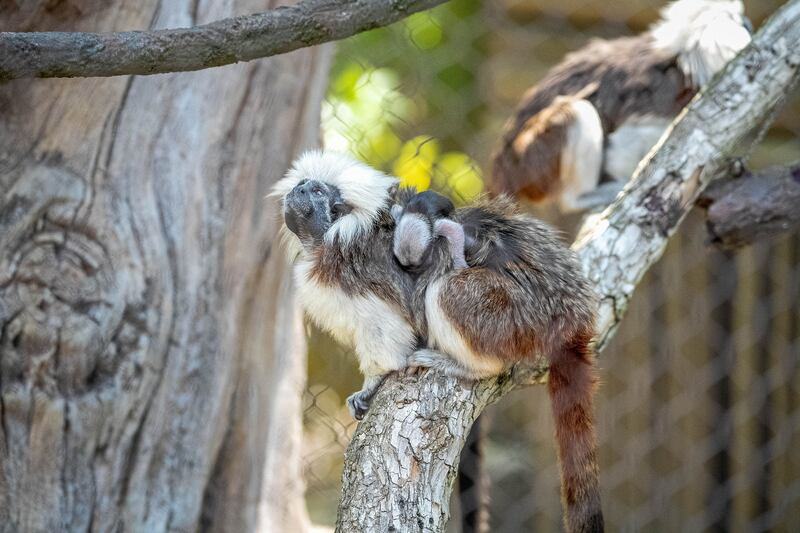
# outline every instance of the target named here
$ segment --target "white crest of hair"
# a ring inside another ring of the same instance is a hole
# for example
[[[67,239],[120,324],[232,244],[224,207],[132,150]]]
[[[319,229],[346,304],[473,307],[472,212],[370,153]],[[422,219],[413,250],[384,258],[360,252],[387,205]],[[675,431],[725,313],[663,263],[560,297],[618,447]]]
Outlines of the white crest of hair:
[[[631,177],[639,164],[661,138],[671,122],[669,119],[653,115],[638,115],[629,118],[617,129],[609,135],[605,152],[604,171],[618,181],[627,182]]]
[[[325,241],[330,242],[337,236],[341,245],[347,245],[372,228],[380,210],[386,206],[390,188],[399,183],[396,178],[389,176],[346,154],[331,151],[313,150],[304,153],[296,160],[283,178],[274,185],[271,195],[284,197],[301,181],[305,179],[318,181],[336,186],[339,190],[346,204],[352,208],[351,212],[337,220],[328,230],[325,235]]]
[[[299,238],[292,232],[288,228],[285,224],[281,224],[279,231],[279,240],[283,249],[284,249],[291,263],[302,254],[303,250],[302,244]]]
[[[751,37],[744,25],[743,17],[744,9],[741,0],[677,0],[661,10],[661,20],[654,24],[650,30],[657,48],[664,49],[677,56],[678,66],[696,89],[702,87],[750,42]]]

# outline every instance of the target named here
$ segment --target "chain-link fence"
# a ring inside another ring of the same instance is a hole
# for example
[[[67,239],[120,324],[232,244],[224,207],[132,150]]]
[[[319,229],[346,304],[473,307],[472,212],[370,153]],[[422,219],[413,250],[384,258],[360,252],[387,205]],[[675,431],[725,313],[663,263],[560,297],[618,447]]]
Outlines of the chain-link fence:
[[[726,254],[709,248],[701,215],[695,213],[687,219],[665,255],[641,283],[617,337],[601,356],[602,383],[597,402],[604,511],[611,531],[800,531],[800,235]],[[324,139],[328,148],[352,152],[371,164],[400,177],[407,184],[440,190],[461,204],[481,193],[490,155],[503,123],[524,91],[567,54],[594,37],[610,37],[641,32],[658,16],[659,0],[629,0],[617,3],[594,0],[456,0],[386,29],[373,31],[340,43],[323,112]],[[486,448],[492,531],[559,531],[561,513],[549,401],[542,386],[513,393],[488,411]],[[309,384],[306,396],[304,453],[308,508],[315,523],[334,522],[344,449],[355,427],[344,407],[344,398],[361,384],[353,355],[310,326]],[[800,160],[800,99],[794,95],[762,144],[749,161],[754,168]],[[776,0],[748,0],[745,11],[757,26],[783,2]],[[576,220],[558,219],[550,211],[537,213],[571,232]]]

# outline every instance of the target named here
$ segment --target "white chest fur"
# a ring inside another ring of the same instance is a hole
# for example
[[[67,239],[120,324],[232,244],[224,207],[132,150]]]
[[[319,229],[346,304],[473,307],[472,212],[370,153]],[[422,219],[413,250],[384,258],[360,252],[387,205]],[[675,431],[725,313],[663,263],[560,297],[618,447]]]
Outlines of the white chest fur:
[[[332,334],[337,341],[355,350],[361,371],[366,375],[382,374],[405,367],[407,358],[415,350],[416,338],[411,326],[394,307],[373,295],[361,296],[350,296],[334,285],[322,285],[309,277],[312,261],[301,259],[294,265],[294,275],[299,301],[304,310],[315,323]]]

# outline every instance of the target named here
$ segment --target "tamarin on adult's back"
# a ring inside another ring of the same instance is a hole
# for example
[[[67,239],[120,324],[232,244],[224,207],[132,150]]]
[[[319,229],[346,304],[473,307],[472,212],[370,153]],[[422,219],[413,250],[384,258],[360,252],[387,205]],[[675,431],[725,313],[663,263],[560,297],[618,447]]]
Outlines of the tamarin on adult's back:
[[[596,386],[594,352],[590,345],[595,333],[596,298],[575,254],[563,244],[551,227],[521,212],[511,200],[500,198],[481,201],[457,210],[442,196],[427,190],[392,208],[397,224],[394,234],[394,252],[400,264],[418,273],[411,306],[416,328],[425,341],[424,347],[412,353],[408,365],[432,368],[461,379],[480,379],[498,375],[514,364],[542,354],[550,363],[548,383],[561,476],[561,488],[565,527],[568,532],[598,533],[603,531],[592,402]]]

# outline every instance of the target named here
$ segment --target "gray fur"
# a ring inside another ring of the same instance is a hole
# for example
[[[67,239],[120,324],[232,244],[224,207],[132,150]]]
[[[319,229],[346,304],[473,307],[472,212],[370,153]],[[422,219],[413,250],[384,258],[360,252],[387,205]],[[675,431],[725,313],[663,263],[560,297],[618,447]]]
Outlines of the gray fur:
[[[505,198],[480,201],[473,206],[455,210],[451,215],[452,219],[463,227],[467,243],[464,247],[467,266],[483,268],[489,280],[494,279],[505,292],[509,306],[490,317],[474,307],[466,307],[455,311],[451,319],[461,324],[461,335],[468,331],[509,344],[509,338],[521,335],[533,335],[537,338],[533,344],[547,356],[560,349],[563,342],[585,329],[592,330],[596,308],[595,296],[574,253],[565,246],[552,228],[530,216],[518,212],[514,203]],[[429,285],[454,271],[458,255],[452,252],[452,243],[444,237],[433,242],[414,289],[413,312],[418,331],[426,334],[425,311],[425,295]],[[443,292],[439,298],[456,303],[482,300],[486,294],[450,294]],[[533,351],[525,353],[505,354],[502,358],[510,363],[534,355]],[[472,284],[453,285],[459,289],[467,287],[480,290],[480,282],[475,280]],[[494,345],[494,342],[473,342],[477,345]],[[395,238],[395,249],[404,245]]]
[[[677,66],[674,55],[655,47],[652,37],[648,32],[637,36],[619,38],[612,40],[592,40],[583,48],[566,56],[565,60],[548,73],[542,81],[525,94],[503,137],[503,146],[512,143],[528,119],[551,104],[559,96],[579,94],[588,87],[595,88],[588,94],[580,94],[596,108],[605,132],[614,131],[630,117],[646,115],[673,117],[683,108],[696,91]]]
[[[394,239],[394,253],[399,262],[406,267],[419,267],[423,262],[433,240],[435,231],[433,221],[446,218],[454,211],[455,206],[448,198],[432,191],[425,191],[417,193],[412,189],[407,189],[404,205],[395,204],[392,208],[392,215],[397,224]]]
[[[406,267],[414,267],[421,264],[426,253],[434,236],[430,222],[427,218],[422,215],[413,213],[409,213],[399,219],[395,230],[394,241],[394,253],[399,262]]]
[[[414,352],[409,359],[409,366],[423,368],[428,368],[436,370],[446,375],[467,380],[473,380],[480,379],[482,376],[476,373],[471,369],[459,363],[445,353],[435,350],[424,348]]]
[[[442,217],[434,222],[434,235],[447,238],[454,268],[459,269],[468,267],[465,256],[465,236],[463,226],[458,223]],[[397,233],[394,240],[397,244]]]

